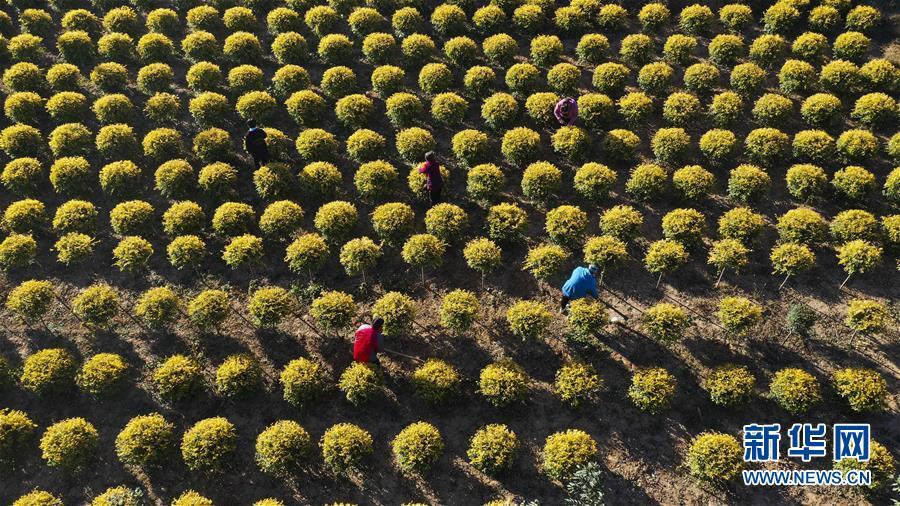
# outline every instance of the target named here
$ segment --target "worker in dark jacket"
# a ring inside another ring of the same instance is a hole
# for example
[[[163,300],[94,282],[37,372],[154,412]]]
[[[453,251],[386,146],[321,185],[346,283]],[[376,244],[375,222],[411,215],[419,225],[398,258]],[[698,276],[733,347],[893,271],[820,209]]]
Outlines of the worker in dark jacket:
[[[570,301],[589,296],[594,298],[598,298],[597,283],[595,276],[599,275],[600,269],[596,264],[591,264],[587,267],[578,267],[572,271],[570,278],[566,281],[562,288],[561,310],[565,312],[567,306]]]
[[[576,100],[570,97],[565,97],[558,102],[554,108],[554,114],[560,126],[570,126],[574,125],[578,117],[578,105]]]
[[[434,152],[428,152],[425,156],[425,162],[419,167],[418,171],[426,176],[426,190],[428,191],[431,204],[434,205],[441,202],[441,193],[443,185],[443,181],[439,165]]]
[[[377,354],[383,346],[384,339],[382,334],[382,330],[384,321],[382,318],[376,318],[371,325],[367,324],[362,325],[356,330],[353,354],[354,361],[364,363],[379,363]]]
[[[267,135],[265,131],[257,126],[255,121],[251,119],[247,123],[249,129],[245,136],[244,143],[245,150],[252,156],[256,170],[269,162],[269,153],[266,141]]]

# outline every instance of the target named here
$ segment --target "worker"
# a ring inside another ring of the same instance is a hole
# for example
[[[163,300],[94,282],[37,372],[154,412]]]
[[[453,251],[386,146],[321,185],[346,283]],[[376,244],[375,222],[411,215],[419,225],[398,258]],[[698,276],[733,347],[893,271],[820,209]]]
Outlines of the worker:
[[[267,135],[263,128],[258,128],[255,120],[251,119],[246,122],[249,129],[245,136],[244,143],[245,150],[250,154],[253,159],[256,170],[269,162],[269,153],[266,141]]]
[[[566,97],[558,101],[554,109],[554,115],[561,126],[572,126],[578,118],[578,108],[577,101],[570,97]]]
[[[430,198],[431,206],[441,202],[441,193],[443,184],[443,180],[438,162],[434,152],[430,151],[425,154],[425,161],[418,169],[419,173],[425,174],[426,178],[425,186]]]
[[[382,349],[384,340],[382,333],[384,321],[381,317],[374,319],[371,325],[367,324],[363,324],[356,330],[353,354],[354,361],[364,363],[379,363],[377,353]]]
[[[560,309],[565,312],[569,302],[578,299],[588,296],[598,299],[597,282],[595,278],[600,272],[600,268],[596,264],[591,264],[587,267],[578,267],[573,270],[570,277],[565,283],[562,288],[562,296],[560,305]]]

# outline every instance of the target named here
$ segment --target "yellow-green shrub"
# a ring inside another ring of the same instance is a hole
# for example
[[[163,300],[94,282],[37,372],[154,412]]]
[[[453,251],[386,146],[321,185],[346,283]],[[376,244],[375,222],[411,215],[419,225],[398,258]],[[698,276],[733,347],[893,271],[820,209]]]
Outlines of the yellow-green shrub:
[[[542,453],[541,469],[551,479],[563,482],[567,480],[580,468],[586,464],[595,460],[598,455],[598,449],[596,441],[586,432],[576,429],[570,429],[563,432],[558,432],[547,437]]]
[[[502,407],[517,403],[521,403],[526,400],[529,388],[528,383],[528,377],[522,367],[510,361],[503,361],[490,364],[481,370],[479,381],[479,391],[493,406]]]
[[[627,395],[639,409],[653,414],[657,414],[669,408],[672,399],[675,393],[676,383],[675,377],[662,368],[649,368],[636,371],[632,377],[632,382]]]
[[[200,366],[195,359],[182,355],[175,355],[168,358],[153,370],[152,381],[157,391],[162,398],[173,401],[186,400],[196,396],[203,387],[203,381]]]
[[[742,459],[743,451],[736,438],[726,434],[714,432],[704,432],[693,439],[685,457],[685,463],[693,477],[707,482],[718,483],[726,482],[737,476],[744,466]]]
[[[40,443],[43,458],[48,466],[63,468],[69,470],[78,470],[89,464],[94,458],[100,446],[99,434],[93,425],[82,418],[69,418],[56,423],[47,428],[42,437]]]
[[[223,471],[233,458],[237,445],[238,436],[234,425],[224,417],[216,417],[200,420],[184,433],[181,445],[182,457],[189,470],[207,473],[215,473]]]

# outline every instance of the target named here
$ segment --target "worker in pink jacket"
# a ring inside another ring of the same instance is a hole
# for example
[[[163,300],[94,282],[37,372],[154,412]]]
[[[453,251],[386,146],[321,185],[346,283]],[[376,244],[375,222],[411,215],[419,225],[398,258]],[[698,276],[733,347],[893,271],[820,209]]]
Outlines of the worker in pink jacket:
[[[575,124],[578,116],[578,108],[577,101],[570,97],[565,97],[557,103],[554,109],[554,115],[561,126],[571,126]]]

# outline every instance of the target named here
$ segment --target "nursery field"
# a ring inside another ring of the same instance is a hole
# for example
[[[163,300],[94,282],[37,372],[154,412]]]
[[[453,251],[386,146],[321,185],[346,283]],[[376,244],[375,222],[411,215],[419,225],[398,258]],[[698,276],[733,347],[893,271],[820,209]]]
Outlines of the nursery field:
[[[0,503],[18,505],[288,505],[900,504],[900,406],[900,138],[898,4],[871,0],[797,0],[728,2],[565,0],[162,0],[5,0],[0,7],[0,61],[4,107],[0,127]],[[869,461],[787,458],[787,428],[794,423],[871,423]],[[740,479],[743,469],[830,469],[872,471],[870,487],[750,487]],[[744,424],[781,423],[781,459],[747,464],[741,440]],[[378,316],[385,321],[380,365],[353,363],[353,331]],[[560,288],[574,267],[599,266],[599,297],[574,300],[562,312]],[[444,174],[443,203],[432,204],[418,167],[433,150]],[[264,129],[271,158],[257,168],[242,144],[251,119]],[[565,96],[577,100],[577,120],[561,127],[553,109]]]

